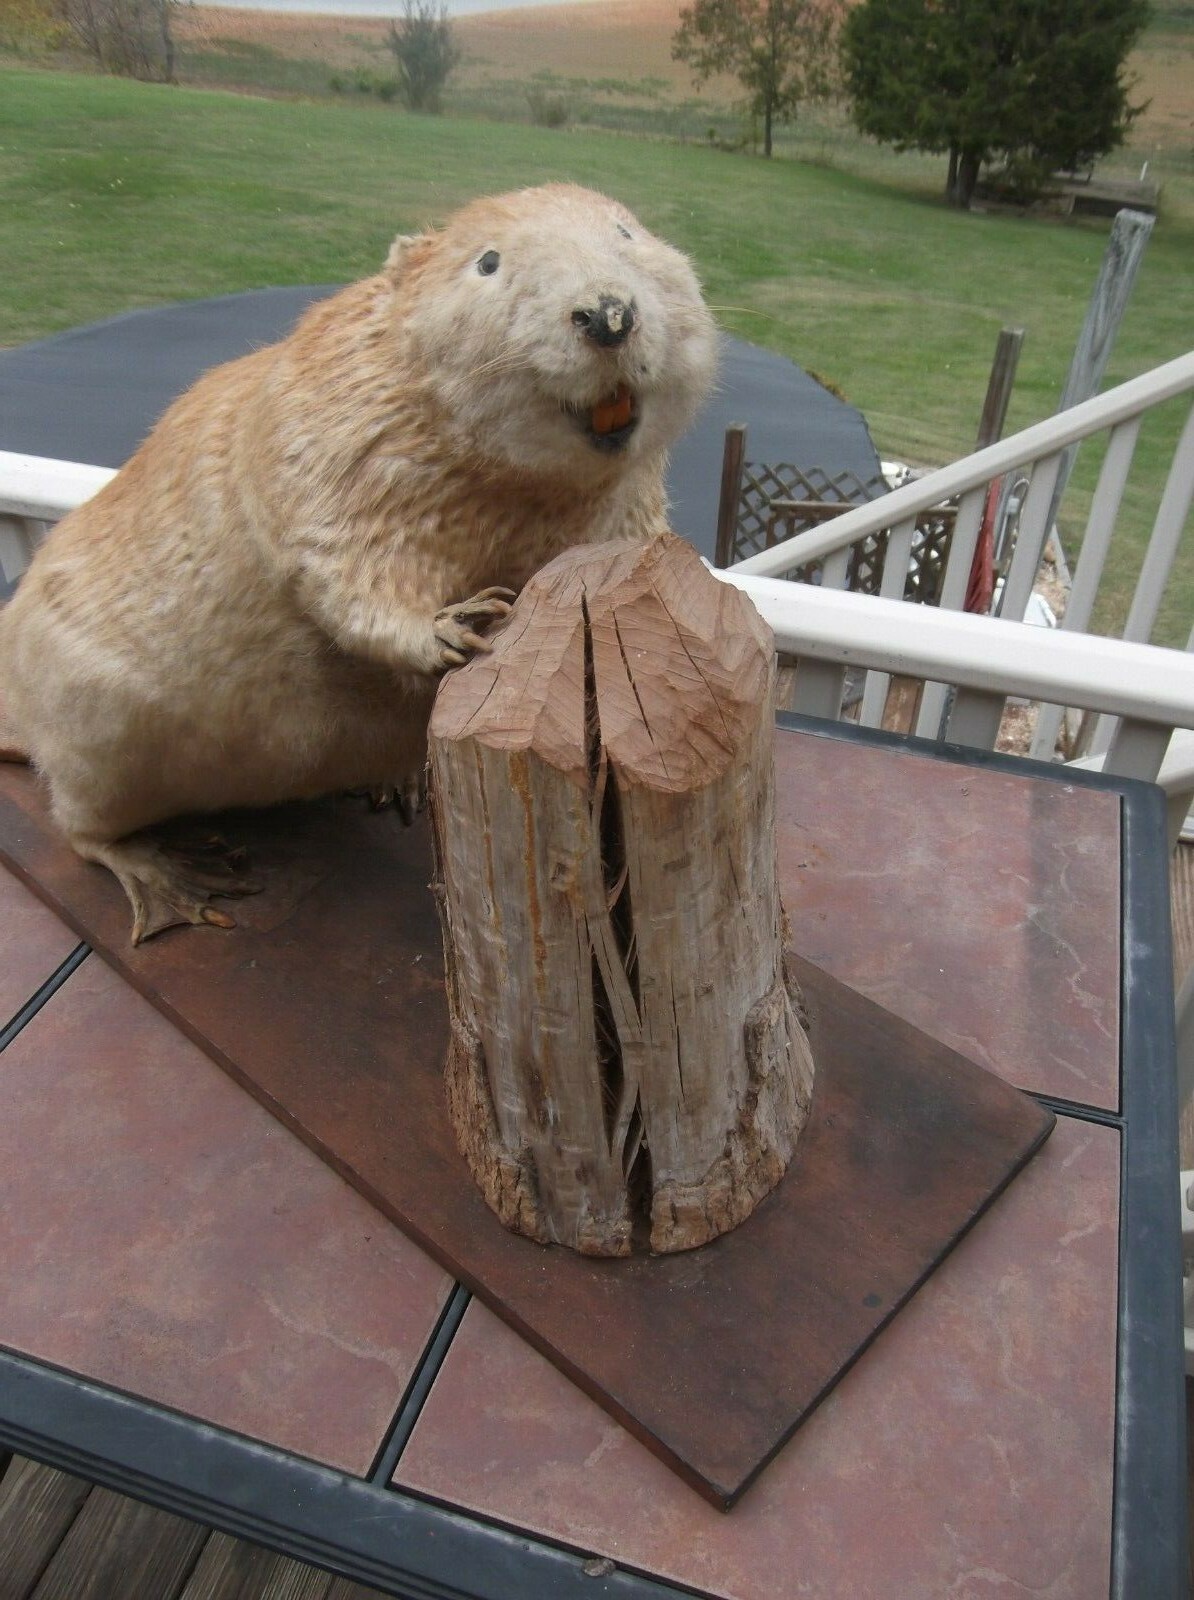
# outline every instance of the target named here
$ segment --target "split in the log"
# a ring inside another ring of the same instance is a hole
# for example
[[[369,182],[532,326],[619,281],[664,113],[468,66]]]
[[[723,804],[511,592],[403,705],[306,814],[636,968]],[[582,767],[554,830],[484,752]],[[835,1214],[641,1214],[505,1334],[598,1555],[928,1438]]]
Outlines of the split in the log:
[[[773,640],[747,598],[708,573],[691,547],[670,535],[646,545],[613,544],[568,552],[532,578],[488,654],[444,680],[429,730],[433,809],[452,1032],[447,1068],[449,1110],[461,1147],[489,1206],[516,1231],[597,1255],[690,1249],[741,1223],[781,1178],[809,1112],[814,1068],[786,972],[773,823]]]

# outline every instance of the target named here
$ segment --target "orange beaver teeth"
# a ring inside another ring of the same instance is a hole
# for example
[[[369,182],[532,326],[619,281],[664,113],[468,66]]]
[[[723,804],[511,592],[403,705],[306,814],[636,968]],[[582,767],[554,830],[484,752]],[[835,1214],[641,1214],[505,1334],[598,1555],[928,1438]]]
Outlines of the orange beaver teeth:
[[[627,426],[633,418],[633,398],[629,389],[621,384],[613,395],[594,407],[591,414],[590,423],[593,432],[598,435],[606,435]]]

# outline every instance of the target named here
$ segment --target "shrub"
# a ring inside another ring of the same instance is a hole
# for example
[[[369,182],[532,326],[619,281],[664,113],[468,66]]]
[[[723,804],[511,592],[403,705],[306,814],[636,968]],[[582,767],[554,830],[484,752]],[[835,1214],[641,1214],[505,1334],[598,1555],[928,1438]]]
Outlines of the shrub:
[[[556,94],[550,94],[541,88],[535,87],[528,91],[526,96],[530,109],[532,121],[536,126],[551,128],[561,128],[569,121],[570,111],[568,103],[564,96]]]
[[[442,92],[448,77],[461,58],[461,51],[455,40],[445,6],[433,0],[403,0],[403,16],[398,22],[391,22],[387,42],[397,61],[398,69],[396,88],[409,108],[416,111],[437,112],[442,108]]]

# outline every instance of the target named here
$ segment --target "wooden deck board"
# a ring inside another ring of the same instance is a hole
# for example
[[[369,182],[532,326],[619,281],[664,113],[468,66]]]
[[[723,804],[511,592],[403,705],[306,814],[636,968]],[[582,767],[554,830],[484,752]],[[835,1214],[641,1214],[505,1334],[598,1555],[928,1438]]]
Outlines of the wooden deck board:
[[[46,1570],[91,1491],[91,1484],[20,1457],[13,1457],[0,1482],[0,1564],[5,1600],[26,1600]]]
[[[212,1532],[198,1562],[178,1600],[326,1600],[333,1580],[330,1574],[221,1533]]]
[[[387,1600],[381,1592],[148,1506],[17,1455],[8,1459],[0,1452],[0,1600]]]
[[[175,1600],[193,1569],[209,1533],[206,1529],[173,1515],[96,1486],[86,1498],[28,1600],[112,1600],[116,1596],[154,1596],[156,1600]]]

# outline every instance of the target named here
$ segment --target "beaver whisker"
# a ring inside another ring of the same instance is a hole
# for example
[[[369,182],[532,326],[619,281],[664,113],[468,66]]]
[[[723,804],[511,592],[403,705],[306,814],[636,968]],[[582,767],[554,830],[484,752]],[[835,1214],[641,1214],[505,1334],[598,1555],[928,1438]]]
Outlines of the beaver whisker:
[[[730,305],[713,305],[709,304],[708,309],[713,312],[729,312],[758,317],[766,320],[777,321],[776,315],[759,309]]]
[[[531,365],[524,352],[514,349],[500,354],[470,370],[467,375],[470,380],[527,368]]]

